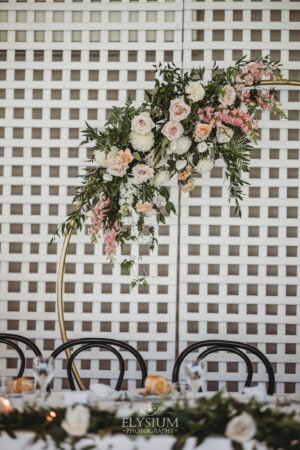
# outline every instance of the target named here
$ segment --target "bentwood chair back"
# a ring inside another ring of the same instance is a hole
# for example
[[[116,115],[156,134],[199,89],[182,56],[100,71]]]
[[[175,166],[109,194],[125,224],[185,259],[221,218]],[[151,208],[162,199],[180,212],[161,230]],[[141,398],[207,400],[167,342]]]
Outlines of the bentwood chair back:
[[[76,350],[74,350],[67,362],[67,376],[71,390],[76,390],[76,388],[72,371],[72,364],[78,355],[83,352],[92,348],[100,348],[111,352],[119,361],[119,373],[116,385],[115,390],[120,390],[125,374],[125,362],[122,354],[120,350],[124,350],[132,354],[137,360],[141,373],[141,386],[143,386],[145,378],[147,377],[147,366],[141,354],[133,347],[127,343],[118,340],[107,338],[81,338],[77,339],[74,339],[62,344],[53,351],[51,355],[54,359],[60,354],[66,350],[79,346]]]
[[[264,364],[268,377],[267,395],[273,395],[275,387],[275,378],[273,369],[267,357],[259,350],[255,347],[248,344],[239,342],[222,340],[204,340],[206,341],[197,342],[187,347],[178,357],[174,365],[172,377],[172,382],[177,382],[179,379],[179,373],[182,363],[189,354],[199,349],[206,348],[206,349],[193,359],[201,360],[212,353],[224,351],[236,354],[244,360],[247,370],[247,377],[245,383],[245,387],[250,387],[253,376],[253,366],[248,354],[253,354]]]
[[[8,346],[12,348],[17,352],[20,362],[20,366],[17,374],[16,375],[17,378],[23,376],[26,364],[26,359],[24,349],[20,347],[20,343],[24,344],[37,356],[42,354],[36,344],[31,340],[21,335],[14,334],[8,333],[0,333],[0,343]]]

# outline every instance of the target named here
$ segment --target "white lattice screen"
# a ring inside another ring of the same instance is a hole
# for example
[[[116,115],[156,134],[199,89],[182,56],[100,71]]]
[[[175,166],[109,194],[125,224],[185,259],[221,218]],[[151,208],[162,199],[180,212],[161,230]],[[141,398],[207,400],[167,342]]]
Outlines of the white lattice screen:
[[[253,57],[269,54],[282,61],[285,77],[299,80],[300,68],[299,33],[300,9],[297,1],[92,1],[31,1],[0,1],[0,98],[0,166],[2,181],[0,330],[23,334],[35,340],[46,355],[60,343],[56,309],[56,275],[62,240],[48,246],[51,236],[68,212],[81,169],[88,154],[87,148],[78,148],[85,119],[93,126],[102,126],[113,105],[123,105],[129,94],[139,105],[144,98],[144,90],[153,88],[153,63],[173,61],[187,70],[195,66],[205,66],[209,78],[213,60],[224,67],[243,54]],[[288,121],[279,121],[263,112],[261,119],[261,139],[253,155],[249,194],[244,202],[242,220],[233,216],[233,208],[228,205],[221,163],[215,168],[210,179],[197,179],[197,190],[181,196],[180,248],[178,244],[177,217],[171,216],[159,230],[159,246],[152,256],[142,244],[137,251],[144,257],[140,268],[150,272],[150,287],[131,292],[128,277],[106,264],[101,247],[91,245],[85,232],[77,233],[70,244],[65,277],[65,310],[69,337],[107,336],[128,341],[140,351],[147,362],[150,373],[159,372],[170,376],[175,356],[176,297],[180,306],[179,349],[196,340],[218,338],[246,341],[256,345],[267,354],[276,371],[277,392],[294,392],[300,389],[299,290],[299,88],[280,87],[281,102],[288,115]],[[231,379],[236,389],[243,369],[231,358],[218,362],[210,361],[210,388],[214,389]],[[116,366],[108,361],[99,363],[96,355],[81,362],[83,378],[99,379],[99,367],[102,379],[114,378]],[[0,360],[1,366],[10,375],[17,363],[13,351]],[[61,360],[56,367],[58,388],[64,373]],[[136,378],[137,373],[134,361],[130,361],[129,377]],[[171,186],[172,200],[178,205],[177,186]],[[177,257],[180,253],[180,278],[177,286]]]

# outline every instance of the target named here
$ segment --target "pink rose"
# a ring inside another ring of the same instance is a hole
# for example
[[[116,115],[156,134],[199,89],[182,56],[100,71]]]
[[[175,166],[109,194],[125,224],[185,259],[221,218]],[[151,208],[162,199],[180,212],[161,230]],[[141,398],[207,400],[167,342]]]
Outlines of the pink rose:
[[[184,131],[183,127],[180,122],[172,121],[173,120],[166,122],[161,131],[164,136],[166,136],[169,141],[173,141],[180,138],[182,135]]]
[[[150,132],[151,130],[155,125],[150,116],[148,112],[144,112],[134,117],[131,122],[131,130],[143,135]]]
[[[181,98],[177,98],[179,99],[175,99],[170,102],[170,110],[169,108],[170,115],[170,119],[178,122],[185,119],[190,114],[191,110],[190,106],[185,103]]]
[[[128,166],[127,164],[124,164],[117,159],[113,159],[109,164],[107,169],[107,173],[113,176],[122,177],[126,174],[126,170]]]
[[[196,126],[194,132],[195,139],[197,142],[201,141],[206,140],[210,133],[212,129],[212,125],[199,122]]]
[[[153,178],[154,174],[154,169],[144,164],[138,164],[132,169],[132,173],[134,177],[133,182],[135,184],[139,184],[152,178]]]

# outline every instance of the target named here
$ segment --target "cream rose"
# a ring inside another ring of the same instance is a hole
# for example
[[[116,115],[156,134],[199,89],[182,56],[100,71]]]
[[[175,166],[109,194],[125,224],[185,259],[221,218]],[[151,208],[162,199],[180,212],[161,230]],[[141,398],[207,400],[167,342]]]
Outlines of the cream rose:
[[[153,180],[153,184],[157,187],[159,187],[165,184],[169,181],[170,177],[170,175],[168,171],[159,171],[155,176]]]
[[[197,142],[201,141],[206,140],[209,135],[210,134],[212,129],[212,125],[199,122],[198,122],[194,130],[194,135],[195,139]]]
[[[79,437],[85,435],[89,427],[90,417],[90,413],[88,409],[83,405],[79,404],[73,407],[69,406],[67,409],[65,417],[60,426],[71,436]]]
[[[184,131],[183,127],[180,122],[173,121],[169,121],[167,122],[166,122],[161,131],[164,136],[166,136],[169,141],[173,141],[180,138],[182,135]]]
[[[234,102],[236,98],[236,92],[234,88],[230,85],[226,85],[224,88],[224,92],[223,94],[219,96],[219,102],[225,106],[231,106]]]
[[[189,149],[192,143],[192,141],[188,138],[189,137],[183,136],[178,139],[174,141],[171,142],[169,148],[167,152],[169,154],[174,153],[178,155],[182,155],[186,153]]]
[[[132,169],[132,173],[134,177],[133,182],[135,184],[139,184],[144,182],[154,177],[154,169],[144,164],[138,164]]]
[[[217,129],[216,135],[216,139],[218,143],[222,144],[227,143],[231,140],[234,134],[234,130],[228,127],[224,126],[219,126]]]
[[[187,164],[187,161],[185,160],[177,160],[176,163],[176,169],[179,171],[184,169]]]
[[[212,161],[209,159],[203,159],[198,162],[197,166],[195,166],[194,170],[198,173],[203,175],[204,176],[208,176],[210,173],[214,165]]]
[[[235,417],[228,422],[225,432],[225,435],[231,440],[240,443],[247,441],[251,439],[255,436],[256,432],[256,424],[252,416],[244,412],[240,415]]]
[[[94,157],[96,161],[99,165],[101,167],[107,168],[109,163],[115,158],[118,152],[119,151],[117,147],[112,147],[111,151],[108,153],[107,154],[103,151],[98,150],[94,152]]]
[[[152,132],[151,132],[144,134],[138,134],[137,132],[133,131],[130,134],[129,138],[132,145],[134,149],[142,152],[146,152],[150,151],[150,150],[154,144],[154,136]]]
[[[190,106],[185,103],[183,99],[179,98],[176,99],[172,100],[171,99],[169,113],[170,111],[170,118],[172,121],[176,121],[178,122],[187,118],[191,111],[191,110]]]
[[[128,167],[127,164],[124,164],[116,159],[113,159],[109,164],[107,169],[107,173],[113,176],[122,177],[126,174],[126,171]]]
[[[139,134],[144,135],[150,132],[155,126],[155,125],[151,118],[149,113],[145,112],[144,112],[134,117],[131,122],[131,130]]]
[[[188,93],[188,97],[192,102],[196,102],[199,101],[203,99],[205,95],[205,90],[200,82],[201,81],[193,81],[195,82],[191,82],[186,86],[185,91],[187,95]]]

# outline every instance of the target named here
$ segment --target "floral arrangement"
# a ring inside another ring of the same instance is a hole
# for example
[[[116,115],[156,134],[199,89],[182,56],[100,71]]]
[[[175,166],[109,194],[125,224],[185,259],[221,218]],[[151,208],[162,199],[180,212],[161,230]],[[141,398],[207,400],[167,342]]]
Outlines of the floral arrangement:
[[[258,443],[263,443],[266,448],[274,450],[300,450],[300,415],[289,405],[275,406],[275,404],[259,403],[253,399],[245,403],[219,393],[210,398],[198,398],[193,406],[181,401],[170,407],[164,407],[161,411],[162,417],[168,415],[177,418],[178,428],[174,434],[176,440],[173,446],[173,450],[182,450],[188,438],[194,438],[196,446],[200,444],[211,434],[230,438],[234,450],[243,450],[243,444],[251,440],[253,444],[252,450],[258,449]],[[34,435],[34,442],[42,439],[47,443],[48,436],[52,438],[58,448],[65,448],[64,444],[70,444],[72,449],[76,449],[76,444],[81,441],[84,449],[102,448],[99,439],[107,435],[124,434],[123,420],[118,416],[117,411],[100,410],[92,406],[78,404],[64,408],[38,408],[33,406],[20,410],[14,409],[8,412],[0,412],[0,434],[5,432],[14,439],[17,431],[31,431]],[[150,436],[149,427],[144,435]],[[141,422],[133,422],[139,427]],[[133,413],[130,417],[135,417],[137,413]],[[87,444],[87,437],[91,438]],[[131,434],[132,436],[144,433]]]
[[[147,92],[147,99],[139,108],[135,108],[130,100],[121,108],[114,108],[103,129],[94,129],[87,124],[83,132],[85,138],[81,145],[92,144],[91,167],[87,168],[73,201],[78,205],[61,227],[62,234],[66,234],[75,225],[80,229],[89,216],[92,223],[88,230],[92,242],[97,242],[100,237],[104,237],[104,250],[108,261],[115,263],[118,246],[142,239],[153,250],[156,242],[155,224],[165,223],[165,215],[176,212],[166,185],[170,179],[176,179],[182,193],[190,193],[195,187],[195,174],[208,177],[217,158],[223,158],[225,165],[225,175],[228,181],[229,197],[235,199],[236,211],[241,216],[240,203],[243,195],[242,188],[248,183],[242,179],[242,173],[249,171],[250,154],[252,143],[256,143],[258,138],[258,124],[254,117],[257,110],[267,109],[281,117],[286,117],[278,102],[276,90],[263,88],[260,84],[262,79],[282,80],[278,62],[272,62],[269,57],[248,61],[243,57],[233,65],[223,70],[214,65],[212,81],[203,82],[204,69],[193,70],[189,73],[184,73],[177,67],[171,64],[163,67],[160,63],[156,69],[158,75],[153,92]],[[122,269],[128,271],[133,267],[135,257],[131,255],[129,259],[124,259],[121,264]],[[144,281],[143,276],[133,283]]]

